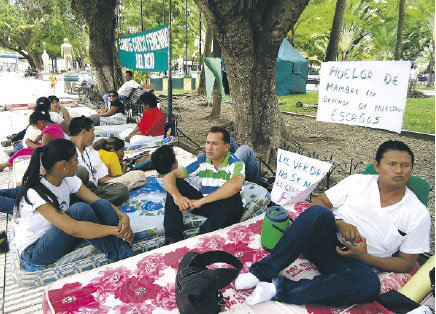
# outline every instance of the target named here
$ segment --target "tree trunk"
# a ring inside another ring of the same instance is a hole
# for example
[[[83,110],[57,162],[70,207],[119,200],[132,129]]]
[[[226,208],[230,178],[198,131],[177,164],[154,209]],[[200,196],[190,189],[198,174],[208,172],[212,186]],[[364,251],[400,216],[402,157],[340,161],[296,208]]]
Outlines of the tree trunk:
[[[92,1],[84,0],[72,0],[71,5],[74,12],[83,17],[88,25],[90,47],[89,48],[89,55],[91,63],[96,70],[97,86],[100,94],[102,95],[110,90],[119,88],[122,82],[122,77],[121,68],[118,62],[115,37],[116,21],[115,10],[118,0],[96,0]]]
[[[337,0],[334,18],[333,21],[328,45],[326,53],[325,61],[336,61],[338,54],[338,46],[340,39],[343,24],[346,5],[347,0]]]
[[[402,56],[403,32],[405,19],[405,10],[406,0],[399,0],[399,13],[397,29],[397,39],[396,43],[395,50],[394,60],[399,60],[403,57]]]
[[[430,44],[431,45],[430,50],[431,51],[429,65],[428,70],[429,68],[429,77],[427,82],[427,86],[430,87],[434,85],[434,74],[433,70],[435,58],[435,51],[434,44],[434,40],[432,40]]]
[[[212,94],[212,109],[209,117],[207,118],[211,119],[215,119],[219,118],[221,111],[221,106],[222,98],[221,94],[219,90],[214,90]]]
[[[206,26],[206,30],[204,47],[203,54],[203,62],[201,71],[200,76],[199,86],[197,89],[197,94],[200,95],[206,95],[205,76],[205,71],[204,58],[206,57],[210,57],[211,53],[211,49],[212,43],[213,33],[212,26],[207,23]]]
[[[274,1],[206,0],[194,0],[212,25],[222,50],[222,54],[226,62],[227,73],[233,101],[235,108],[235,127],[236,137],[239,143],[251,145],[258,155],[268,162],[275,157],[274,151],[280,144],[281,120],[275,88],[275,64],[281,42],[298,19],[309,0],[297,0],[293,1],[283,0]]]

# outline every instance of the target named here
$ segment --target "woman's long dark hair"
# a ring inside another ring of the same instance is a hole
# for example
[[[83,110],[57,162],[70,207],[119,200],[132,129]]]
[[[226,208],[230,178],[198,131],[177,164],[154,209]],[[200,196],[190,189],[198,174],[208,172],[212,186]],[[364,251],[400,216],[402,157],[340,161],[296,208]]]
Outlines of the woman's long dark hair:
[[[109,152],[113,149],[116,151],[121,150],[119,149],[124,149],[125,144],[124,141],[119,138],[115,137],[111,137],[107,138],[103,138],[98,140],[92,145],[95,151],[96,149],[97,151],[101,149],[105,150]]]
[[[49,174],[58,161],[70,161],[76,152],[75,144],[70,141],[63,139],[56,139],[51,141],[46,146],[39,147],[34,150],[28,167],[23,176],[22,183],[23,187],[19,193],[15,201],[15,205],[18,211],[19,209],[19,204],[23,196],[27,203],[32,204],[28,198],[27,191],[32,188],[37,192],[39,196],[52,205],[59,211],[60,211],[58,200],[54,194],[45,186],[40,182],[41,178],[40,171],[40,165],[42,165]]]

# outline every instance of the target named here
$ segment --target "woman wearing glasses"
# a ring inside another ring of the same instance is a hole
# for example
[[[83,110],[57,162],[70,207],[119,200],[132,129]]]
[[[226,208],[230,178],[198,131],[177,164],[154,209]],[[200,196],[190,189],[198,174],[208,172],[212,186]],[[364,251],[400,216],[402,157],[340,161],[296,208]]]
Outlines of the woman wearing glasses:
[[[101,112],[96,115],[90,117],[93,122],[94,126],[105,125],[111,125],[126,124],[127,120],[126,119],[124,105],[119,99],[117,91],[113,90],[109,92],[109,101],[108,105],[104,108],[102,112]]]

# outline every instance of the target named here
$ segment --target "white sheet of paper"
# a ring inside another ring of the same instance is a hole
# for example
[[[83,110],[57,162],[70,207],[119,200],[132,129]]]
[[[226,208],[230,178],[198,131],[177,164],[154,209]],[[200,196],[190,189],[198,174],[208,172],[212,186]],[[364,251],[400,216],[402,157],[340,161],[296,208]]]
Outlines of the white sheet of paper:
[[[411,63],[407,61],[358,61],[354,62],[323,62],[321,66],[320,75],[319,94],[317,116],[318,121],[330,122],[384,129],[401,133],[403,117],[406,102]]]
[[[271,200],[279,205],[283,205],[293,202],[305,200],[316,187],[330,169],[331,165],[330,163],[311,158],[294,153],[279,149],[277,156],[277,168],[276,177],[271,194]]]

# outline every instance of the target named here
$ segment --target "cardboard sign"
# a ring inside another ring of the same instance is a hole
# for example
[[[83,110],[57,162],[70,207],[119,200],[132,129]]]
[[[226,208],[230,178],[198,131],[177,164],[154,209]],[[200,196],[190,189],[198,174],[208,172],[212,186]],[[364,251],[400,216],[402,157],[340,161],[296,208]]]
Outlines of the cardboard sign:
[[[164,25],[140,33],[124,36],[118,39],[118,53],[119,63],[127,68],[147,72],[160,72],[168,70],[168,25]]]
[[[368,61],[364,62],[323,62],[321,66],[317,117],[319,121],[357,125],[388,130],[401,133],[403,117],[406,102],[411,62],[407,61]]]
[[[331,164],[294,153],[279,149],[277,156],[277,168],[276,177],[271,194],[271,200],[277,204],[284,205],[293,202],[305,200],[316,187],[330,169]]]

